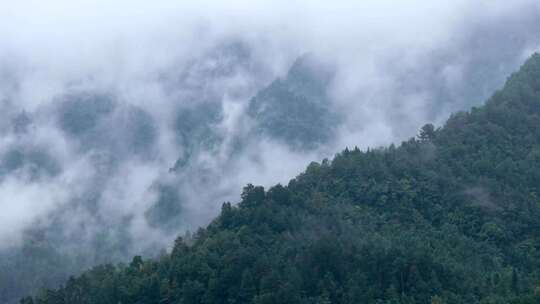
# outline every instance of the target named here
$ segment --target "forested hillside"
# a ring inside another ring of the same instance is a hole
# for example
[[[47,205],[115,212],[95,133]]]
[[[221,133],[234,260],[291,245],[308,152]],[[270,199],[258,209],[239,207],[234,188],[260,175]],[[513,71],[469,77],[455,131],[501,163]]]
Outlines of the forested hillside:
[[[143,260],[136,256],[129,265],[103,265],[69,280],[62,289],[44,291],[39,297],[23,299],[22,303],[435,303],[540,303],[540,55],[534,54],[484,106],[453,115],[441,129],[426,124],[416,137],[398,146],[370,150],[346,149],[333,159],[311,164],[306,171],[284,186],[277,185],[267,190],[257,186],[245,186],[240,204],[224,203],[220,215],[210,225],[191,236],[178,238],[171,253],[156,260]]]
[[[256,96],[250,100],[248,111],[249,116],[257,123],[252,136],[256,138],[265,135],[271,138],[285,143],[295,149],[312,149],[322,144],[330,142],[332,138],[336,136],[335,129],[343,122],[343,118],[331,106],[331,101],[328,95],[328,91],[333,75],[332,67],[317,61],[314,56],[308,54],[297,59],[288,72],[286,78],[273,81],[268,87],[258,92]]]

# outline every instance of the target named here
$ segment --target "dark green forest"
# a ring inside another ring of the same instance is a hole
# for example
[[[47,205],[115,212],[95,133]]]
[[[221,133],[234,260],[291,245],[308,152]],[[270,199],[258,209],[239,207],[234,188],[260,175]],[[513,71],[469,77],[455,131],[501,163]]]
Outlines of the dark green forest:
[[[374,303],[488,304],[502,303],[525,304],[540,303],[540,54],[534,54],[484,106],[454,114],[440,129],[428,123],[420,129],[417,136],[399,145],[362,151],[356,148],[346,149],[330,160],[310,164],[304,172],[285,185],[277,185],[266,190],[259,186],[247,185],[238,204],[224,203],[220,214],[211,224],[191,235],[178,237],[171,252],[156,259],[144,260],[137,256],[128,264],[98,266],[77,277],[70,278],[60,289],[42,291],[39,296],[22,299],[21,304],[78,303],[157,303],[228,303]]]

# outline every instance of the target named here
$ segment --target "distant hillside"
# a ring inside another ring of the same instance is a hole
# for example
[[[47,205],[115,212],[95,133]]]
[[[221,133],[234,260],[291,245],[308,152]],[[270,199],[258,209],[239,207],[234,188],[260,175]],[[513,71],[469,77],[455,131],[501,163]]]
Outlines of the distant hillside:
[[[281,141],[297,149],[312,149],[318,145],[331,142],[335,130],[342,120],[337,112],[332,107],[328,89],[333,76],[332,68],[318,61],[310,55],[305,55],[295,61],[284,79],[277,79],[251,99],[248,110],[248,114],[255,122],[255,136],[265,135],[276,140]]]
[[[417,137],[396,146],[365,151],[346,149],[331,160],[313,164],[286,186],[277,185],[265,191],[262,187],[246,185],[239,205],[223,204],[221,215],[206,228],[189,237],[178,238],[171,253],[156,260],[144,261],[138,256],[128,265],[104,265],[69,280],[62,289],[45,291],[36,299],[28,298],[21,303],[434,303],[540,303],[540,55],[534,54],[484,106],[453,115],[441,129],[425,124]]]
[[[210,215],[205,219],[194,218],[189,212],[211,203],[215,215],[219,210],[219,204],[214,204],[215,200],[200,196],[197,188],[206,189],[223,182],[223,172],[231,170],[230,165],[236,159],[243,157],[257,145],[267,140],[279,142],[288,149],[312,150],[324,143],[329,143],[333,129],[339,122],[329,109],[330,101],[325,94],[332,72],[310,56],[302,56],[290,67],[286,79],[263,83],[254,76],[265,75],[265,71],[248,72],[259,68],[249,49],[238,42],[218,46],[207,54],[203,54],[181,70],[164,75],[160,83],[173,101],[166,110],[171,113],[171,122],[157,121],[150,111],[121,98],[114,90],[72,90],[56,96],[50,106],[33,113],[22,112],[12,117],[10,129],[18,140],[0,152],[0,183],[6,179],[28,175],[29,182],[37,184],[54,179],[61,180],[70,167],[50,147],[52,143],[35,141],[31,138],[47,122],[54,126],[72,152],[89,162],[89,176],[80,173],[82,183],[66,207],[50,212],[46,222],[36,222],[24,231],[20,246],[6,249],[0,247],[0,303],[13,303],[19,297],[43,287],[56,287],[70,276],[95,265],[122,261],[137,253],[155,256],[165,245],[164,237],[173,240],[178,231],[185,231],[191,222],[209,222]],[[111,181],[131,160],[152,166],[163,165],[164,173],[140,192],[156,194],[144,198],[145,209],[124,210],[129,214],[110,217],[102,212],[108,199],[112,199],[109,205],[117,205],[116,198],[107,197],[108,187],[115,186]],[[238,132],[224,130],[222,125],[226,115],[223,98],[234,93],[247,104],[246,109],[237,120],[246,123],[245,130]],[[161,238],[149,246],[136,244],[129,230],[139,213],[146,226]],[[176,161],[160,164],[165,148],[159,145],[164,135],[163,124],[170,128],[170,140],[180,153]],[[237,187],[228,187],[204,192],[210,197],[230,196],[229,188],[234,188],[234,195],[238,196]],[[236,75],[250,75],[246,85],[233,86],[226,81]],[[190,198],[190,190],[198,193],[196,199]],[[290,103],[296,108],[295,112],[287,108]],[[278,91],[273,89],[276,83],[280,83]]]

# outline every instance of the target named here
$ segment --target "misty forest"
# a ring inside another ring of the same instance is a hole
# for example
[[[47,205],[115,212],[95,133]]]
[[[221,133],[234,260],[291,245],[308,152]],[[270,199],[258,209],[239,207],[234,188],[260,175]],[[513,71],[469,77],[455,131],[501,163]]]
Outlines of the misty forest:
[[[458,0],[448,3],[421,0],[391,1],[229,1],[202,0],[193,5],[172,0],[158,1],[55,0],[45,3],[27,0],[0,5],[0,304],[282,304],[540,304],[540,4],[533,0]]]

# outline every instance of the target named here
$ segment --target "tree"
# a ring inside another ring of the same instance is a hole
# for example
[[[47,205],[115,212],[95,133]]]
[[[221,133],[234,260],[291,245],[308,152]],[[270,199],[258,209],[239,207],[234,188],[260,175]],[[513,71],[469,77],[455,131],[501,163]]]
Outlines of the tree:
[[[421,129],[419,134],[418,137],[421,141],[430,141],[434,139],[436,133],[435,128],[433,124],[429,123],[430,124],[425,124]]]
[[[260,186],[255,186],[251,184],[247,184],[249,185],[245,186],[241,195],[242,202],[241,203],[242,206],[247,207],[254,206],[264,201],[265,197],[265,194],[264,187]]]

